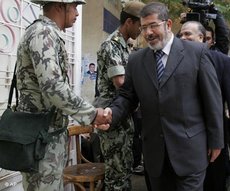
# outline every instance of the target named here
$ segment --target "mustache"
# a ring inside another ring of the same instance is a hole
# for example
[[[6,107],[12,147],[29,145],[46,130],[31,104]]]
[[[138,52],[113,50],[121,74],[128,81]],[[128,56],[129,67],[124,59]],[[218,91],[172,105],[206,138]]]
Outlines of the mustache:
[[[147,36],[147,40],[151,41],[152,40],[156,39],[158,37],[152,34],[151,34]]]

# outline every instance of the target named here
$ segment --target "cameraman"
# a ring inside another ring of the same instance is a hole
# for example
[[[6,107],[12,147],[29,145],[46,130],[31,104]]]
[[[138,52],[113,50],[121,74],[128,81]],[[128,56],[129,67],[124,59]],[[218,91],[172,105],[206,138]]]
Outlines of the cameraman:
[[[212,28],[208,26],[204,27],[206,28],[206,41],[210,49],[220,51],[225,54],[228,54],[229,48],[229,41],[230,43],[229,34],[229,29],[222,14],[218,11],[214,5],[215,4],[212,4],[209,9],[209,13],[211,14],[215,14],[216,15],[216,19],[213,19],[213,22],[215,26],[215,34]]]
[[[193,10],[193,13],[202,14],[201,16],[201,20],[196,20],[194,17],[194,20],[190,18],[188,20],[187,16],[188,17],[186,13],[181,13],[180,18],[181,18],[181,22],[182,24],[186,22],[187,21],[198,21],[202,23],[205,27],[206,31],[206,42],[211,50],[215,50],[220,51],[225,54],[228,54],[230,41],[229,36],[229,29],[227,25],[223,16],[220,11],[218,11],[214,4],[210,4],[208,10],[208,15],[215,15],[216,18],[214,19],[215,18],[212,19],[215,26],[215,33],[214,31],[208,24],[207,19],[208,21],[210,20],[209,16],[206,15],[201,13],[202,9]]]

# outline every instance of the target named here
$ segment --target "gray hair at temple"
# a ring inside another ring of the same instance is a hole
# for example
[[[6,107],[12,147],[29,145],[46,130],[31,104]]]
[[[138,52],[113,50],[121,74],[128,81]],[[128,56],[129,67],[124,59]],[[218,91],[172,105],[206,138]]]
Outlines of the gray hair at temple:
[[[194,24],[198,27],[197,28],[198,31],[196,31],[203,35],[203,42],[207,41],[206,40],[206,29],[205,28],[200,22],[196,21],[188,21],[184,23],[183,26],[185,26],[189,24]]]

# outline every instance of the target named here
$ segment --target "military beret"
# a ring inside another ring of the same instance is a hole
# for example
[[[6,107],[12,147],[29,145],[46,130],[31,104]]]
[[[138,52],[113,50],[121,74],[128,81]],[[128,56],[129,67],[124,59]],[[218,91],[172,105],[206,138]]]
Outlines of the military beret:
[[[140,18],[140,12],[145,5],[144,3],[136,1],[128,1],[130,2],[126,2],[122,11],[123,11],[129,14],[138,18]]]

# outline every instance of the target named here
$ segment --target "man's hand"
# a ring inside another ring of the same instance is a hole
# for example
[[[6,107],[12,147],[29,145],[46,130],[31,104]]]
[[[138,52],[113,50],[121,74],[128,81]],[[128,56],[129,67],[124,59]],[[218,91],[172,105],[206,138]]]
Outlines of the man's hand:
[[[108,130],[110,126],[110,124],[112,121],[112,110],[109,108],[104,109],[100,108],[97,108],[97,115],[93,123],[94,128],[100,129],[103,130]]]
[[[214,162],[219,155],[221,151],[221,149],[209,149],[208,151],[208,155],[210,158],[210,162]]]
[[[184,12],[180,14],[180,23],[182,24],[186,22],[186,16],[188,15]]]

